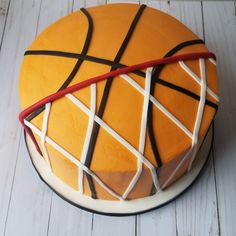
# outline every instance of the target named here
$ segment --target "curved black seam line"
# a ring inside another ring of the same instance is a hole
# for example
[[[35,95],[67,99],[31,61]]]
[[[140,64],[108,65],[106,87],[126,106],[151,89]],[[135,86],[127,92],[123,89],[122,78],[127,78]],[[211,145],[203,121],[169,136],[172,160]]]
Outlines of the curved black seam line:
[[[91,40],[93,29],[93,24],[92,19],[88,12],[83,8],[81,8],[81,10],[86,17],[88,21],[88,30],[83,48],[81,54],[81,55],[85,55],[87,53],[89,45]],[[71,82],[78,71],[83,61],[84,61],[83,58],[79,58],[76,63],[74,67],[67,78],[58,90],[59,91],[67,87]],[[27,117],[27,120],[30,121],[42,112],[45,108],[45,106],[43,106],[41,107]],[[27,53],[24,54],[27,55]]]
[[[148,112],[147,121],[147,125],[148,133],[151,145],[157,164],[157,165],[159,169],[162,165],[162,163],[159,152],[157,147],[156,140],[153,129],[153,105],[149,100]],[[170,50],[164,57],[168,57],[171,56],[183,48],[187,46],[193,45],[196,44],[204,44],[204,41],[199,39],[195,39],[197,40],[192,40],[183,42],[179,44]],[[160,74],[160,73],[165,66],[163,63],[162,65],[155,67],[153,71],[151,83],[150,94],[153,95],[154,95],[155,87],[156,82],[158,82],[158,78]],[[174,87],[178,89],[177,90],[185,91],[186,92],[187,91],[176,86]],[[187,94],[190,95],[190,93]]]
[[[88,29],[85,41],[81,54],[84,57],[87,53],[90,43],[92,37],[93,29],[93,22],[91,17],[87,10],[83,8],[81,8],[82,13],[86,16],[88,23]],[[83,58],[78,58],[78,59],[72,70],[67,78],[61,86],[58,91],[59,91],[65,88],[71,83],[78,71],[84,60]],[[42,106],[28,117],[27,120],[31,120],[41,113],[45,108],[45,106]],[[92,197],[95,198],[96,198],[96,194],[93,183],[91,178],[88,178],[88,183],[90,188]],[[87,172],[86,175],[88,177]]]
[[[106,59],[96,57],[87,55],[84,55],[76,53],[70,53],[58,51],[44,51],[38,50],[36,51],[27,51],[25,52],[25,56],[30,55],[38,55],[55,56],[69,58],[73,58],[75,59],[80,58],[84,60],[102,64],[113,66],[116,68],[121,68],[126,67],[128,66],[120,63],[116,63],[113,61]],[[144,72],[139,70],[134,70],[136,71],[131,72],[139,76],[145,77],[145,73]]]
[[[148,110],[147,125],[148,132],[152,150],[154,150],[154,155],[157,161],[157,163],[159,162],[157,169],[161,167],[162,165],[160,156],[158,151],[156,142],[153,130],[153,104],[149,102]],[[192,40],[183,42],[179,44],[175,47],[170,50],[163,58],[171,56],[179,51],[185,47],[197,44],[205,44],[205,42],[204,41],[200,39],[195,39],[197,40]],[[155,89],[155,82],[157,82],[159,76],[162,70],[163,70],[165,66],[164,64],[154,68],[152,76],[150,92],[151,95],[154,95]],[[153,187],[150,193],[151,196],[153,193]]]
[[[134,18],[131,24],[127,34],[124,40],[121,45],[120,49],[118,51],[116,56],[114,60],[114,63],[118,63],[120,60],[126,48],[135,28],[146,6],[145,5],[141,5]],[[96,142],[97,139],[100,126],[96,123],[94,123],[93,129],[89,145],[88,151],[86,157],[85,164],[88,168],[90,166],[92,159]],[[112,84],[113,78],[109,78],[106,82],[106,84],[103,93],[102,99],[99,107],[97,117],[102,118],[108,98],[109,92]],[[116,66],[111,66],[111,71],[117,68],[116,67]],[[87,178],[92,180],[92,176],[87,175]]]
[[[87,55],[84,55],[76,53],[70,53],[58,51],[44,51],[38,50],[36,51],[27,51],[26,50],[25,55],[46,55],[63,57],[70,58],[80,58],[84,60],[93,62],[117,67],[118,68],[126,67],[128,66],[120,63],[116,63],[116,65],[113,61],[106,59],[99,58]],[[187,95],[197,100],[201,99],[200,98],[199,96],[192,92],[188,90],[159,78],[155,78],[155,82]],[[137,71],[130,72],[132,73],[145,78],[145,72],[144,72],[140,70],[135,70]],[[206,105],[208,105],[216,109],[217,109],[218,105],[208,100],[206,100]]]

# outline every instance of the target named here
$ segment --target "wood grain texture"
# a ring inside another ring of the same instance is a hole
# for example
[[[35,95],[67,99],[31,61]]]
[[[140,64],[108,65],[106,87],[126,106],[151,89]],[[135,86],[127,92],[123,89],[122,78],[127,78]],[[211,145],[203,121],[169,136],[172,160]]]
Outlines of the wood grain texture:
[[[37,174],[33,168],[32,169],[32,164],[28,156],[24,140],[22,135],[18,157],[18,161],[17,165],[12,193],[6,225],[5,231],[5,235],[9,236],[22,235],[33,235],[38,236],[47,234],[51,201],[51,191],[39,178]]]
[[[188,191],[182,196],[176,200],[176,213],[177,229],[178,235],[192,235],[190,236],[207,235],[218,236],[219,234],[217,204],[215,188],[214,177],[214,171],[212,159],[212,154],[206,167],[200,177],[190,190]]]
[[[137,216],[137,235],[139,236],[148,235],[153,236],[158,235],[173,236],[177,236],[176,231],[176,218],[175,205],[175,201],[174,201],[169,204],[163,207],[145,214]]]
[[[218,68],[220,89],[220,107],[216,119],[216,134],[214,148],[217,194],[219,205],[219,215],[221,236],[227,236],[236,235],[235,212],[236,214],[236,148],[235,144],[236,138],[236,127],[235,123],[236,119],[236,108],[235,104],[236,98],[236,69],[235,65],[236,47],[236,25],[235,6],[233,2],[203,2],[204,22],[206,38],[206,42],[212,51],[216,52]]]
[[[118,3],[131,3],[138,4],[141,2],[138,0],[126,0],[128,1],[124,0],[107,0],[107,4]]]
[[[85,3],[85,7],[89,7],[103,4],[106,4],[108,2],[105,0],[86,0]]]
[[[85,7],[86,1],[84,0],[73,0],[72,6],[72,10],[75,11],[79,10],[80,8]]]
[[[49,225],[48,235],[51,236],[70,236],[87,235],[91,235],[92,231],[92,214],[79,209],[66,202],[55,194],[53,194],[52,204]]]
[[[175,202],[172,202],[164,207],[156,210],[149,213],[137,216],[137,235],[141,236],[146,234],[148,231],[148,235],[152,236],[160,234],[160,233],[166,236],[177,236],[176,233],[176,221]],[[169,13],[170,11],[170,4],[169,4],[165,1],[148,1],[144,0],[146,1],[141,1],[141,4],[146,4],[149,6],[162,11]]]
[[[42,183],[36,174],[33,170],[25,148],[25,145],[22,136],[16,169],[10,204],[9,206],[8,215],[5,227],[5,235],[46,235],[48,231],[48,227],[50,215],[52,198],[52,193],[46,185]],[[38,0],[38,9],[32,29],[34,29],[34,36],[31,40],[36,36],[36,34],[57,19],[68,13],[68,9],[72,10],[72,3],[63,1],[51,1],[50,8],[44,1],[40,2]],[[32,10],[28,7],[34,7],[36,3],[32,1],[21,2],[21,6],[27,7],[24,11],[19,11],[22,15],[21,17],[25,18],[26,22],[31,22],[31,19],[26,18],[28,12]],[[27,25],[23,25],[20,32],[23,37],[24,35],[24,31]],[[12,18],[13,22],[18,19]],[[21,58],[22,56],[24,51],[21,51]],[[25,46],[22,50],[26,50]],[[13,6],[17,7],[15,3]]]
[[[100,235],[107,236],[111,236],[109,235],[116,236],[132,236],[136,235],[136,221],[134,216],[126,217],[113,217],[105,216],[94,214],[93,225],[92,236],[102,236]]]
[[[7,17],[8,13],[9,3],[10,5],[10,0],[0,0],[0,50],[1,48],[1,47],[3,36],[4,31]]]
[[[73,5],[73,1],[71,0],[66,0],[68,1],[62,0],[50,0],[50,2],[45,0],[42,0],[41,5],[40,14],[38,20],[37,34],[38,34],[47,27],[54,22],[64,16],[67,15],[72,12]]]

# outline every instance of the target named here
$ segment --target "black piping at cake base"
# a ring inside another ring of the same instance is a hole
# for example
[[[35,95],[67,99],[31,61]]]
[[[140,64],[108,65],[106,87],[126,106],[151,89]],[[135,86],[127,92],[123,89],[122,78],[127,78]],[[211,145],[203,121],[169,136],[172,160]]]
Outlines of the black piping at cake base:
[[[28,144],[26,138],[26,134],[24,131],[24,136],[27,149],[32,163],[41,180],[55,193],[60,197],[69,203],[83,210],[98,214],[110,216],[128,216],[135,215],[151,211],[159,208],[164,206],[178,198],[180,196],[193,186],[193,185],[199,178],[203,172],[203,171],[209,160],[210,154],[213,146],[214,138],[214,121],[213,121],[206,134],[199,150],[200,151],[210,130],[211,130],[212,133],[210,139],[211,137],[211,143],[208,152],[205,156],[206,156],[204,163],[201,168],[200,170],[189,185],[179,193],[172,198],[165,202],[155,207],[140,211],[128,213],[112,213],[99,211],[88,208],[78,204],[65,197],[60,193],[57,191],[44,180],[39,171],[36,167],[33,161],[32,157],[30,153]],[[176,182],[180,181],[184,176],[177,181]],[[99,201],[94,199],[93,201]],[[171,186],[166,189],[173,187]],[[165,191],[167,190],[162,190]]]

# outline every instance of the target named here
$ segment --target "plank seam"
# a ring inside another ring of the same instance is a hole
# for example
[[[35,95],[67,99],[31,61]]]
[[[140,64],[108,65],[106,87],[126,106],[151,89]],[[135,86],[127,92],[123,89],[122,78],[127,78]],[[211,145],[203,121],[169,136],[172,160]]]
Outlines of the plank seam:
[[[48,221],[47,230],[47,236],[49,235],[50,226],[51,220],[52,206],[53,198],[54,194],[52,191],[51,194],[50,204],[49,211]]]
[[[214,142],[213,140],[212,153],[213,170],[214,182],[216,197],[216,203],[217,217],[218,223],[217,221],[218,229],[219,236],[221,236],[221,227],[220,222],[219,207],[218,193],[218,189],[216,181],[217,181],[216,179],[216,175],[215,160]]]
[[[218,191],[216,181],[216,174],[215,163],[214,146],[214,137],[215,133],[213,136],[212,152],[211,150],[212,154],[212,161],[213,171],[214,183],[216,198],[216,204],[217,220],[218,232],[219,236],[221,235],[220,219],[219,216],[219,208],[218,195]],[[202,21],[203,33],[204,41],[206,40],[205,31],[205,24],[204,13],[204,9],[203,0],[201,0],[201,9]],[[214,126],[214,123],[213,121],[213,125]],[[215,128],[213,127],[213,129]]]
[[[4,229],[3,234],[4,235],[6,234],[7,224],[8,220],[9,212],[10,207],[12,198],[12,194],[14,186],[14,182],[16,174],[16,170],[19,157],[19,152],[20,148],[21,138],[23,141],[22,136],[22,128],[20,128],[20,134],[18,144],[17,152],[16,156],[16,160],[14,168],[12,181],[11,186],[10,195],[7,208],[7,213],[4,225]]]
[[[3,29],[2,35],[0,41],[0,52],[1,54],[2,43],[3,45],[3,40],[5,33],[6,27],[8,16],[10,6],[11,0],[9,0],[8,6],[7,7],[5,19]]]
[[[204,21],[205,23],[204,18],[204,13],[203,4],[203,0],[201,0],[201,13],[202,23],[202,27],[203,33],[202,31],[203,34],[203,38],[205,42],[205,26]]]

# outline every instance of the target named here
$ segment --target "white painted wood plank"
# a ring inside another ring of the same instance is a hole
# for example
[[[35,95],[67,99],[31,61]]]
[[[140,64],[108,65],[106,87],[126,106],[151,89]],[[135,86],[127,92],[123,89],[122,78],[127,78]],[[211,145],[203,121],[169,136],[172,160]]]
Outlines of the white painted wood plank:
[[[85,7],[89,7],[103,4],[106,4],[107,1],[105,0],[85,0]]]
[[[140,0],[140,4],[144,4],[148,6],[149,7],[155,8],[156,9],[161,10],[165,12],[168,12],[169,7],[169,3],[168,5],[167,1],[163,1],[149,0]]]
[[[217,203],[215,190],[214,175],[214,170],[212,160],[212,156],[203,172],[197,181],[189,190],[176,200],[176,211],[177,231],[177,235],[189,235],[193,236],[204,235],[218,236],[219,234],[218,222],[217,209]]]
[[[74,11],[76,11],[83,7],[85,7],[85,0],[73,0],[73,4],[72,9]]]
[[[181,22],[187,26],[189,28],[196,34],[201,38],[203,38],[203,29],[202,14],[201,5],[200,1],[193,1],[189,2],[185,1],[173,1],[169,4],[169,8],[167,11],[168,13],[176,18]]]
[[[27,153],[24,147],[24,141],[21,147],[24,151],[20,152],[19,158],[20,159],[16,168],[15,180],[12,193],[8,216],[5,229],[6,235],[17,235],[18,233],[26,235],[41,235],[47,233],[48,225],[48,221],[50,209],[51,199],[51,191],[42,183],[38,177],[33,182],[31,175],[34,171],[30,162],[28,165],[29,160],[26,161]],[[39,30],[51,22],[58,18],[52,12],[57,12],[56,10],[62,11],[67,5],[61,6],[57,0],[57,4],[51,5],[51,13],[49,8],[45,8],[44,4],[37,6],[42,8],[44,10],[44,14],[42,14],[40,19],[36,14],[36,21],[34,27],[34,35],[38,24]],[[29,6],[33,6],[36,4],[32,1]],[[30,18],[27,22],[31,22],[34,19]],[[24,32],[22,29],[22,35]],[[26,175],[22,175],[23,172]],[[18,224],[14,223],[18,221]],[[21,13],[24,14],[23,10]],[[24,1],[23,5],[26,3]],[[55,6],[60,6],[56,8]],[[16,7],[16,4],[13,5]]]
[[[73,2],[73,0],[50,0],[50,2],[45,0],[42,0],[40,13],[39,17],[37,34],[38,34],[47,27],[54,22],[64,16],[67,15],[72,12]]]
[[[9,6],[10,0],[0,0],[0,48],[1,50],[1,46],[3,34],[6,20],[8,12],[8,8]]]
[[[236,214],[236,151],[235,139],[236,127],[235,123],[236,117],[235,100],[236,102],[236,69],[235,65],[236,47],[236,25],[235,6],[233,2],[204,2],[203,5],[206,42],[212,51],[216,52],[219,77],[220,89],[220,96],[221,100],[219,110],[216,119],[216,135],[214,149],[214,153],[216,174],[216,178],[219,207],[220,229],[222,236],[229,236],[236,235],[236,226],[235,222]]]
[[[41,181],[33,167],[27,152],[25,144],[22,136],[18,160],[13,188],[9,210],[6,224],[5,233],[6,236],[12,236],[23,235],[28,236],[32,235],[36,236],[47,235],[49,214],[51,201],[51,192],[47,186]]]
[[[1,105],[0,106],[0,153],[1,160],[0,171],[0,235],[2,235],[5,227],[10,199],[18,151],[19,147],[20,133],[21,129],[17,118],[19,113],[18,92],[18,77],[20,64],[24,51],[27,46],[35,36],[38,15],[41,2],[14,0],[10,6],[3,39],[0,57],[0,73],[1,77],[0,96]]]
[[[153,236],[160,235],[171,236],[175,236],[176,234],[176,225],[175,206],[175,202],[173,201],[167,205],[160,208],[156,210],[144,214],[137,217],[137,235],[140,236],[146,235]]]
[[[92,213],[87,212],[79,209],[68,203],[59,197],[55,194],[53,194],[53,198],[50,218],[48,235],[51,236],[70,236],[87,235],[91,235],[92,229]]]
[[[94,214],[93,227],[92,232],[92,236],[119,236],[135,236],[136,234],[136,221],[134,216],[126,217],[118,217],[104,216],[96,214]]]

